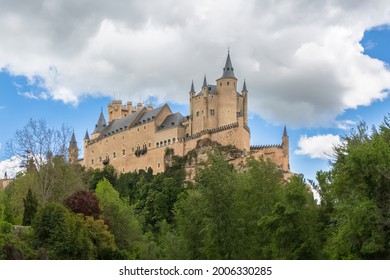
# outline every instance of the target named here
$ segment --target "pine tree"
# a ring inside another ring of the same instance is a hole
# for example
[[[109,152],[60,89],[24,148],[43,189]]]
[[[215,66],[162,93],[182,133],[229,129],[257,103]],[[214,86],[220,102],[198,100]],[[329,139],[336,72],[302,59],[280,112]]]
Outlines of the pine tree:
[[[37,211],[38,207],[38,201],[34,194],[32,192],[30,188],[25,199],[23,199],[24,205],[24,209],[23,222],[22,222],[24,226],[28,226],[31,225],[32,220],[34,217]]]

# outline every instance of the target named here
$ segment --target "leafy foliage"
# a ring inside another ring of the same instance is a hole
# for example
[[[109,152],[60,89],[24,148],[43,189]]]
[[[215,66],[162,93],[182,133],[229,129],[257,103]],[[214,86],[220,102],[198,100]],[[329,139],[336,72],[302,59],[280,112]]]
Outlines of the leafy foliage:
[[[37,199],[30,189],[29,188],[27,195],[25,199],[23,199],[24,207],[23,222],[21,223],[25,226],[27,226],[31,225],[33,219],[38,209],[38,203]]]
[[[72,212],[76,213],[80,213],[86,216],[91,216],[96,219],[98,218],[101,212],[99,207],[99,203],[97,198],[95,194],[92,193],[87,191],[82,190],[73,194],[67,199],[65,203],[67,208],[71,210]]]

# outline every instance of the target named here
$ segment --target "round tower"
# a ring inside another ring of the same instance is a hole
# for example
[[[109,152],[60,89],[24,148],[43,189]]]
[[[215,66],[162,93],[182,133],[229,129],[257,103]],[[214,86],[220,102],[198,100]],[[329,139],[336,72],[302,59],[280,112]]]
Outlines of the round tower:
[[[234,74],[234,69],[230,57],[229,51],[223,71],[222,77],[216,80],[217,84],[218,98],[218,116],[219,126],[229,125],[237,122],[237,79]]]

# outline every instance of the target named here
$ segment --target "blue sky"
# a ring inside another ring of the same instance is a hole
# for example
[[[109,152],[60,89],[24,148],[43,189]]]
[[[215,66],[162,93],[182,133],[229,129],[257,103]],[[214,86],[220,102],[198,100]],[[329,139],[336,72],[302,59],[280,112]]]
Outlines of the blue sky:
[[[152,5],[135,1],[118,8],[105,6],[104,1],[96,1],[92,12],[88,3],[77,5],[76,1],[58,1],[51,4],[32,3],[24,9],[9,0],[0,14],[0,123],[3,131],[0,135],[0,179],[11,164],[5,146],[17,129],[21,129],[31,119],[45,119],[50,126],[59,127],[64,123],[73,128],[80,147],[86,130],[92,131],[101,110],[107,115],[107,104],[113,99],[152,102],[155,107],[167,101],[173,110],[187,115],[189,83],[194,80],[196,91],[200,88],[205,73],[210,84],[221,75],[229,46],[240,90],[245,77],[249,93],[251,144],[280,144],[284,123],[290,137],[290,164],[293,172],[304,174],[306,178],[313,179],[317,170],[328,169],[332,142],[337,142],[362,120],[371,125],[378,125],[389,112],[390,102],[387,96],[390,85],[390,21],[387,17],[389,10],[386,1],[379,1],[376,7],[367,6],[363,1],[356,1],[353,7],[328,0],[327,5],[303,1],[299,4],[275,3],[266,0],[260,5],[254,1],[233,0],[229,7],[220,8],[221,4],[201,1],[196,5],[177,1],[174,9],[158,1]],[[215,14],[216,9],[221,9],[222,15]],[[233,17],[236,21],[225,21]]]

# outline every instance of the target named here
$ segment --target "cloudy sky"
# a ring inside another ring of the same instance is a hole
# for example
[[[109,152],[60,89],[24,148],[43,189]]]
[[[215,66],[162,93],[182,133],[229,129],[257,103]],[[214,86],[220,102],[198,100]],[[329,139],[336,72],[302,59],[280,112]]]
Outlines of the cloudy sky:
[[[92,130],[102,107],[113,99],[152,102],[155,107],[167,101],[177,111],[188,114],[188,93],[192,79],[199,90],[205,73],[210,84],[221,76],[228,47],[240,88],[245,78],[249,90],[250,124],[253,144],[275,144],[280,143],[283,125],[287,124],[291,145],[290,150],[292,170],[313,179],[316,170],[328,168],[332,145],[339,143],[349,130],[363,120],[370,124],[378,124],[389,111],[390,63],[390,6],[387,1],[346,0],[260,1],[249,0],[211,1],[151,1],[86,1],[72,0],[22,1],[0,0],[0,116],[2,131],[0,138],[0,179],[5,170],[17,165],[4,150],[5,143],[32,118],[45,118],[52,127],[65,123],[73,127],[80,144],[86,129]]]

